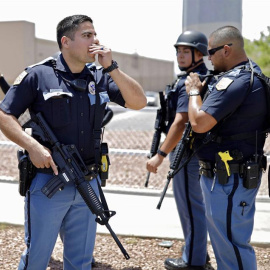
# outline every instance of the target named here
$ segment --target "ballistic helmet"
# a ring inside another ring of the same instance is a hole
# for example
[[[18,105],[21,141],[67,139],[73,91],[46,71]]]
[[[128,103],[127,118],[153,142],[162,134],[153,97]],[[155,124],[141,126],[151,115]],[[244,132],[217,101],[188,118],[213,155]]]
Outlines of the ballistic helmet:
[[[195,48],[199,51],[205,56],[209,55],[207,50],[208,44],[207,37],[202,33],[198,31],[190,30],[192,31],[186,31],[181,34],[178,38],[176,44],[174,44],[174,45],[177,50],[177,47],[181,45],[183,46],[187,46]]]

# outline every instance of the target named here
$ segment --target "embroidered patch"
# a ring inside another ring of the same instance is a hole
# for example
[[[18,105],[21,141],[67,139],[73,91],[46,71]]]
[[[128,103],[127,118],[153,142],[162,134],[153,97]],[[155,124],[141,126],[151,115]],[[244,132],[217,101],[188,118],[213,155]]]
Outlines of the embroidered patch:
[[[95,82],[91,81],[90,82],[88,86],[88,89],[90,94],[95,95]]]
[[[19,85],[23,79],[28,73],[25,71],[23,71],[15,80],[13,84],[14,85]]]
[[[227,89],[229,85],[233,82],[233,80],[228,78],[223,78],[217,83],[216,88],[218,91],[219,91]]]

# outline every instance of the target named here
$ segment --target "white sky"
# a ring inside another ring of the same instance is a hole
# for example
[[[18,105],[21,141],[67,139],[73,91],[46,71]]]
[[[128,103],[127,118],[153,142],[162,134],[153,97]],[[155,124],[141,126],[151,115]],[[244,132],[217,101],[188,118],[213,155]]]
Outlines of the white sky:
[[[182,0],[87,0],[48,0],[44,1],[38,0],[1,0],[0,9],[1,13],[0,20],[5,21],[23,20],[35,23],[36,37],[44,39],[56,40],[56,26],[59,21],[67,16],[75,14],[85,14],[90,16],[93,20],[100,42],[115,51],[127,53],[132,53],[136,52],[140,55],[155,58],[175,61],[175,51],[173,46],[182,29]],[[260,38],[260,32],[265,31],[270,24],[269,16],[270,8],[270,0],[243,0],[243,12],[242,31],[244,37],[252,40]]]

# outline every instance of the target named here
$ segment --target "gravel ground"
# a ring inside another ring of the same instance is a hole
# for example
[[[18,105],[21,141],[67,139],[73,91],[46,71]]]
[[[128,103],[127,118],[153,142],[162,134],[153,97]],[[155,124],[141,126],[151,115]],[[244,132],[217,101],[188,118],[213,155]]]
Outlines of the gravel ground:
[[[96,261],[96,266],[92,269],[99,270],[146,270],[150,269],[155,270],[159,270],[164,269],[163,264],[164,260],[169,257],[174,258],[179,257],[181,248],[183,246],[183,242],[178,240],[171,240],[173,244],[169,249],[158,245],[165,239],[143,238],[118,236],[121,242],[131,258],[126,260],[111,236],[106,234],[98,234],[94,253],[94,257]],[[8,270],[17,269],[18,264],[21,252],[24,250],[24,245],[23,241],[24,233],[23,228],[9,225],[2,225],[0,228],[0,270]],[[258,270],[270,270],[270,247],[254,247],[257,256],[258,264]],[[50,262],[47,270],[62,270],[62,242],[58,239]],[[208,250],[210,257],[212,267],[207,269],[216,269],[216,264],[211,245],[209,245]]]

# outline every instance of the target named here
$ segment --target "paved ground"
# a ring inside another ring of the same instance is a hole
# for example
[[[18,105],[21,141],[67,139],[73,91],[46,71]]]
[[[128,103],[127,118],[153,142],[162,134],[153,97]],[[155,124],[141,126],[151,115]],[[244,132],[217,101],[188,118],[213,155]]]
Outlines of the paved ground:
[[[145,237],[152,237],[178,239],[183,239],[175,203],[172,195],[169,191],[165,197],[160,210],[156,209],[160,196],[160,192],[154,191],[123,188],[115,187],[106,188],[105,186],[104,191],[110,209],[117,212],[115,216],[111,218],[110,225],[117,235],[125,235]],[[0,203],[1,207],[0,216],[0,223],[23,224],[24,220],[23,213],[23,209],[24,205],[23,200],[24,198],[19,195],[18,190],[18,184],[13,182],[0,182]],[[254,244],[270,246],[270,198],[261,196],[257,198],[256,208],[257,208],[255,219],[254,229],[251,241]],[[98,232],[103,233],[108,233],[106,227],[98,225]]]

